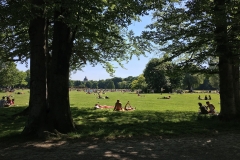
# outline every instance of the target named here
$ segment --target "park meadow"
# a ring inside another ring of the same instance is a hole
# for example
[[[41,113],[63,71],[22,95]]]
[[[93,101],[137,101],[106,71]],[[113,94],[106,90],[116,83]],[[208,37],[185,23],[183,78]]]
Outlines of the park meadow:
[[[239,122],[220,122],[216,116],[206,115],[199,115],[198,112],[199,109],[198,102],[206,104],[206,100],[198,100],[199,94],[203,99],[205,95],[211,95],[212,99],[210,101],[215,107],[217,112],[220,112],[220,95],[216,93],[190,93],[176,94],[178,93],[169,94],[165,93],[161,94],[157,93],[141,94],[139,96],[134,92],[106,92],[106,94],[102,94],[103,98],[108,95],[109,99],[98,99],[98,94],[86,94],[85,92],[73,90],[69,92],[70,103],[72,116],[77,130],[68,134],[67,137],[72,139],[77,138],[90,138],[107,139],[136,137],[153,136],[183,136],[204,135],[229,132],[239,132]],[[29,90],[22,90],[23,94],[18,94],[11,92],[0,93],[0,96],[10,96],[15,99],[15,105],[11,107],[0,108],[0,139],[7,139],[20,136],[25,124],[27,117],[19,116],[14,118],[11,116],[21,111],[28,106],[29,98]],[[97,103],[103,105],[114,106],[117,99],[121,100],[123,107],[129,100],[132,107],[136,107],[136,110],[132,111],[124,111],[118,112],[111,109],[101,109],[95,110],[93,106]],[[164,96],[168,96],[170,95],[172,99],[163,99]]]

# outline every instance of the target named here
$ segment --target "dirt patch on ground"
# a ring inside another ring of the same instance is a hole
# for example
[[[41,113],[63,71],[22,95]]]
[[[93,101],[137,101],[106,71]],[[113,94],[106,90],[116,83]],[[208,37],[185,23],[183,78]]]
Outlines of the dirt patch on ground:
[[[54,141],[34,142],[26,142],[18,144],[0,144],[0,159],[3,160],[16,160],[14,159],[23,160],[56,160],[60,159],[75,160],[95,159],[118,160],[138,160],[145,159],[178,160],[227,160],[225,159],[234,160],[240,160],[240,134],[236,133],[232,133],[230,134],[218,134],[206,137],[179,137],[169,138],[165,137],[143,138],[108,140],[85,141],[81,140],[69,141],[60,141],[52,142]]]

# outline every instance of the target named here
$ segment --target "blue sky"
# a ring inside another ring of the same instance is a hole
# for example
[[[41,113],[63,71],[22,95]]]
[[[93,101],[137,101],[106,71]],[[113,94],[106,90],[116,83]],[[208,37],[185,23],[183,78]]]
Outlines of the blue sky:
[[[126,69],[122,68],[118,65],[114,63],[114,67],[116,67],[115,76],[116,77],[127,78],[125,77],[132,76],[138,76],[143,73],[143,71],[145,68],[150,59],[156,57],[156,55],[152,54],[147,54],[147,57],[142,56],[141,55],[139,61],[137,57],[133,57],[128,63],[123,63]],[[93,67],[90,65],[85,65],[87,66],[82,69],[82,71],[78,71],[74,74],[71,74],[70,80],[83,80],[85,76],[90,80],[98,80],[112,78],[105,70],[101,65],[96,65],[98,66]],[[135,35],[140,35],[146,25],[152,23],[151,16],[150,14],[149,16],[145,16],[141,18],[141,22],[135,22],[128,28],[134,31]],[[20,70],[24,71],[28,69],[24,64],[17,64],[17,68]]]

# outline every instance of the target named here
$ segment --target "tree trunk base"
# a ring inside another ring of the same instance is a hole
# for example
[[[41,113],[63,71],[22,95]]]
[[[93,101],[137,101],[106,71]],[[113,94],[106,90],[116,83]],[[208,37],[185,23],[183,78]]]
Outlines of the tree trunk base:
[[[240,116],[236,115],[225,115],[224,113],[224,115],[220,113],[218,116],[219,118],[219,120],[228,122],[231,121],[240,121]]]
[[[38,137],[45,140],[54,139],[59,139],[67,136],[65,135],[67,134],[63,134],[54,129],[53,132],[47,131],[43,131],[38,133]]]

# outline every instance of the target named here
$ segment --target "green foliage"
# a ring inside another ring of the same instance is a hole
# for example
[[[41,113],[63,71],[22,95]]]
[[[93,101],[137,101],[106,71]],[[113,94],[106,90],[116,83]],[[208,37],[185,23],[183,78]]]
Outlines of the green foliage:
[[[97,89],[98,89],[98,82],[97,81],[93,81],[92,84],[92,88]]]
[[[115,89],[115,86],[113,81],[111,80],[106,80],[106,89]]]
[[[184,88],[187,88],[189,90],[193,90],[191,89],[198,87],[202,82],[203,84],[204,76],[201,74],[194,74],[194,75],[186,73],[184,78],[183,81]]]
[[[30,87],[30,70],[27,70],[25,71],[26,75],[25,81],[27,82],[27,87]]]
[[[153,15],[154,22],[146,27],[150,30],[148,31],[144,31],[141,37],[154,43],[158,51],[162,54],[167,54],[166,60],[172,60],[178,63],[178,65],[189,70],[189,66],[193,65],[198,67],[191,69],[203,72],[206,71],[208,65],[217,65],[212,63],[212,59],[216,59],[216,55],[214,53],[215,48],[214,39],[214,26],[212,22],[212,2],[208,0],[197,1],[179,1],[178,3],[170,2],[165,6],[156,10]],[[212,69],[211,72],[215,72]]]
[[[29,43],[28,31],[29,19],[31,19],[31,15],[29,11],[29,2],[27,1],[6,1],[0,3],[0,19],[1,23],[0,28],[1,31],[0,36],[0,56],[3,61],[16,60],[27,63],[26,62],[29,57],[30,46]]]
[[[139,89],[146,90],[147,86],[147,84],[145,80],[145,76],[144,78],[143,74],[142,74],[138,76],[136,80],[132,81],[131,85],[131,89],[134,90],[135,89]]]
[[[92,82],[91,81],[87,81],[85,85],[87,88],[92,88]]]
[[[219,75],[218,74],[214,74],[210,76],[209,79],[209,83],[215,88],[219,88],[219,84],[220,86],[219,81]]]
[[[164,65],[165,64],[162,64],[160,59],[154,58],[150,60],[146,66],[146,68],[144,70],[144,74],[145,80],[149,88],[155,90],[157,92],[161,92],[161,88],[165,87],[169,85],[168,77],[166,77],[165,70],[166,69]]]
[[[130,82],[128,81],[123,81],[118,83],[119,89],[129,89],[130,85]]]
[[[100,89],[104,89],[105,87],[105,81],[103,80],[99,80],[98,83],[98,88]]]
[[[27,74],[25,72],[21,71],[20,71],[16,68],[16,64],[12,62],[4,62],[6,63],[2,64],[2,67],[0,71],[0,77],[1,77],[0,81],[0,85],[3,86],[7,87],[19,85],[25,85],[23,86],[27,85],[27,83],[25,79],[26,79]]]
[[[1,15],[0,17],[1,23],[0,28],[1,32],[0,37],[0,48],[1,56],[4,60],[17,58],[21,61],[26,63],[26,61],[29,57],[30,47],[28,31],[29,27],[29,22],[38,15],[32,11],[39,10],[44,12],[44,16],[49,25],[46,27],[48,35],[46,36],[47,48],[48,52],[51,53],[53,48],[53,29],[55,22],[60,21],[68,25],[73,36],[73,48],[70,63],[70,70],[73,71],[80,70],[87,62],[93,66],[99,63],[113,76],[115,69],[110,62],[115,61],[119,63],[119,65],[123,67],[122,62],[127,61],[134,55],[138,56],[145,53],[143,51],[134,46],[132,41],[128,40],[128,35],[126,27],[130,25],[134,21],[139,21],[139,17],[149,13],[146,12],[154,7],[152,6],[160,6],[162,5],[161,1],[149,0],[135,0],[130,2],[126,1],[118,1],[114,0],[108,1],[103,0],[103,1],[73,0],[54,2],[56,1],[50,0],[48,1],[40,1],[41,5],[33,5],[31,1],[5,1],[0,4]],[[55,13],[59,13],[57,17],[53,17]]]
[[[122,82],[122,78],[118,77],[114,77],[111,79],[114,83],[114,85],[116,89],[119,89],[119,82]]]

